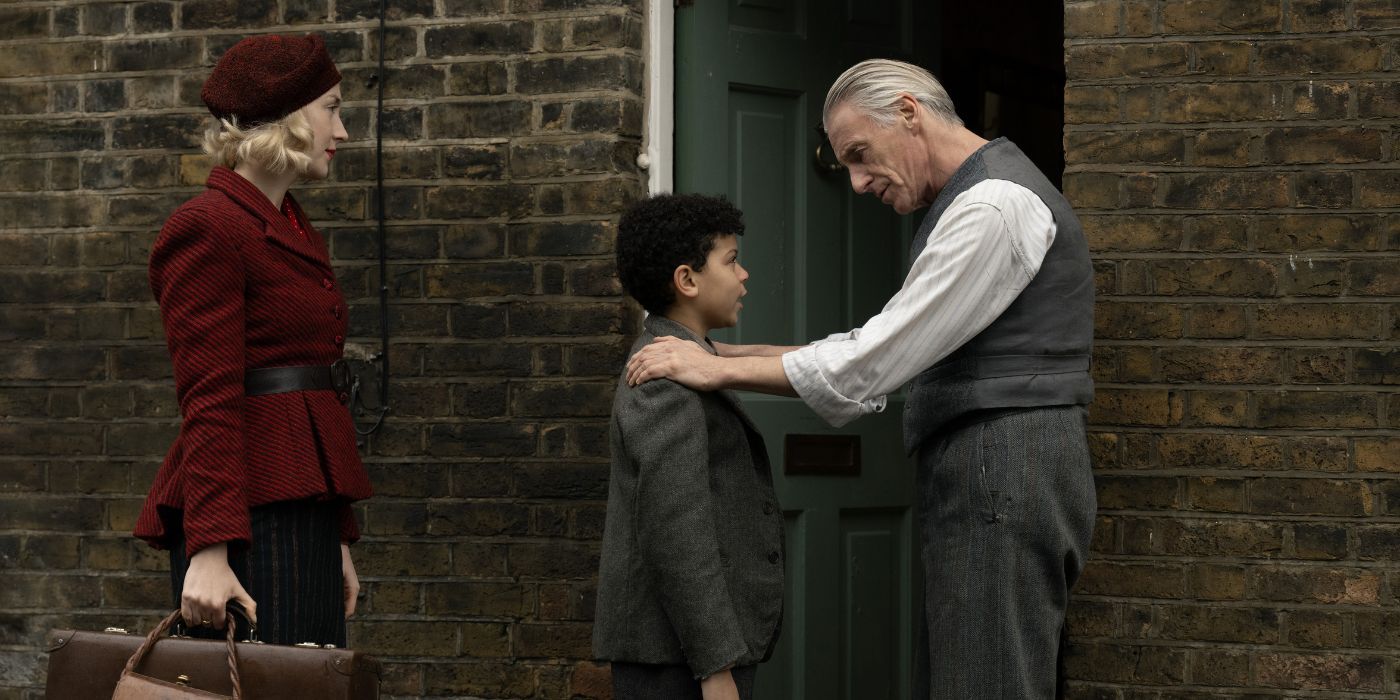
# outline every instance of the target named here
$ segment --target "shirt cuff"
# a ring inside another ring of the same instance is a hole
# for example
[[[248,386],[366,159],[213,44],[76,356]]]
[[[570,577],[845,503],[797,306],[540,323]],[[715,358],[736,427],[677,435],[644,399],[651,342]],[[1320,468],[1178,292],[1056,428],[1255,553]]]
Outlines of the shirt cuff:
[[[848,398],[836,390],[825,377],[817,363],[815,346],[809,345],[781,355],[785,374],[796,392],[810,408],[833,427],[840,427],[863,415],[884,411],[887,398],[883,395],[869,400],[859,401]]]
[[[811,346],[818,346],[827,343],[856,339],[858,336],[856,331],[850,331],[846,332],[836,333],[831,334],[824,338],[818,339],[808,344]]]

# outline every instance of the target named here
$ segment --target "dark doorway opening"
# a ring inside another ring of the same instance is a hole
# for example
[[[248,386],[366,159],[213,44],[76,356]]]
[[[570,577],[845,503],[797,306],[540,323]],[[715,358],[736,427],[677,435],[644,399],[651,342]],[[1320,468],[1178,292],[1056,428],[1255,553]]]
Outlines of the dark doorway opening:
[[[938,75],[969,129],[988,139],[1004,136],[1016,143],[1057,187],[1061,186],[1064,164],[1063,141],[1063,95],[1065,80],[1063,53],[1063,3],[1025,2],[1018,0],[979,0],[975,2],[950,2],[945,0],[925,10],[927,16],[919,26],[938,28],[940,38]]]

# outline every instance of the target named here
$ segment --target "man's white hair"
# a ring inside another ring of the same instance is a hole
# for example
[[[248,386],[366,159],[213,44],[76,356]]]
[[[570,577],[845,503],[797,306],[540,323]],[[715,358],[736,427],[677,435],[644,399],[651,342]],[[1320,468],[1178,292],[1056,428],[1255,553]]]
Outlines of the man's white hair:
[[[937,117],[952,125],[963,125],[946,91],[936,78],[925,69],[907,63],[885,59],[870,59],[859,63],[846,70],[833,84],[827,94],[822,113],[823,125],[826,126],[835,107],[841,104],[848,104],[881,125],[887,127],[896,121],[899,96],[907,93]]]

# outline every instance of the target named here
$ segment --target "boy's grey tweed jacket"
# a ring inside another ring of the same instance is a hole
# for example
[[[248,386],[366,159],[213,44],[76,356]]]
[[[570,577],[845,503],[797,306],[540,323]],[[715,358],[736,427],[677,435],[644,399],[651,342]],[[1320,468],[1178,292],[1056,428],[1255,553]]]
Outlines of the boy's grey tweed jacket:
[[[758,663],[770,657],[780,627],[783,599],[783,516],[775,495],[764,441],[744,413],[732,391],[696,392],[664,378],[629,388],[623,375],[615,395],[611,426],[612,463],[592,649],[599,660],[688,665],[697,679],[727,667]],[[714,349],[683,326],[662,316],[650,315],[631,353],[660,336],[669,335],[696,341],[713,354]]]

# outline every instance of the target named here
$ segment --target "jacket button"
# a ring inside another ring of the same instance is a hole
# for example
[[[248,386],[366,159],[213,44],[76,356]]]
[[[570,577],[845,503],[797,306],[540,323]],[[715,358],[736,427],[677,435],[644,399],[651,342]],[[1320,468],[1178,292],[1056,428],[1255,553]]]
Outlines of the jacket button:
[[[778,552],[771,552],[768,556],[769,562],[776,564],[779,560],[780,556]]]
[[[349,399],[349,395],[345,392],[340,392],[337,397],[339,401],[343,404],[347,403]]]
[[[333,282],[328,278],[323,278],[322,284],[325,289],[330,290],[333,288]]]
[[[335,341],[338,345],[339,344],[343,343],[344,339],[343,336],[338,335],[336,336],[335,337]]]
[[[772,503],[765,503],[763,507],[763,511],[764,515],[770,515],[774,512],[774,508]]]

